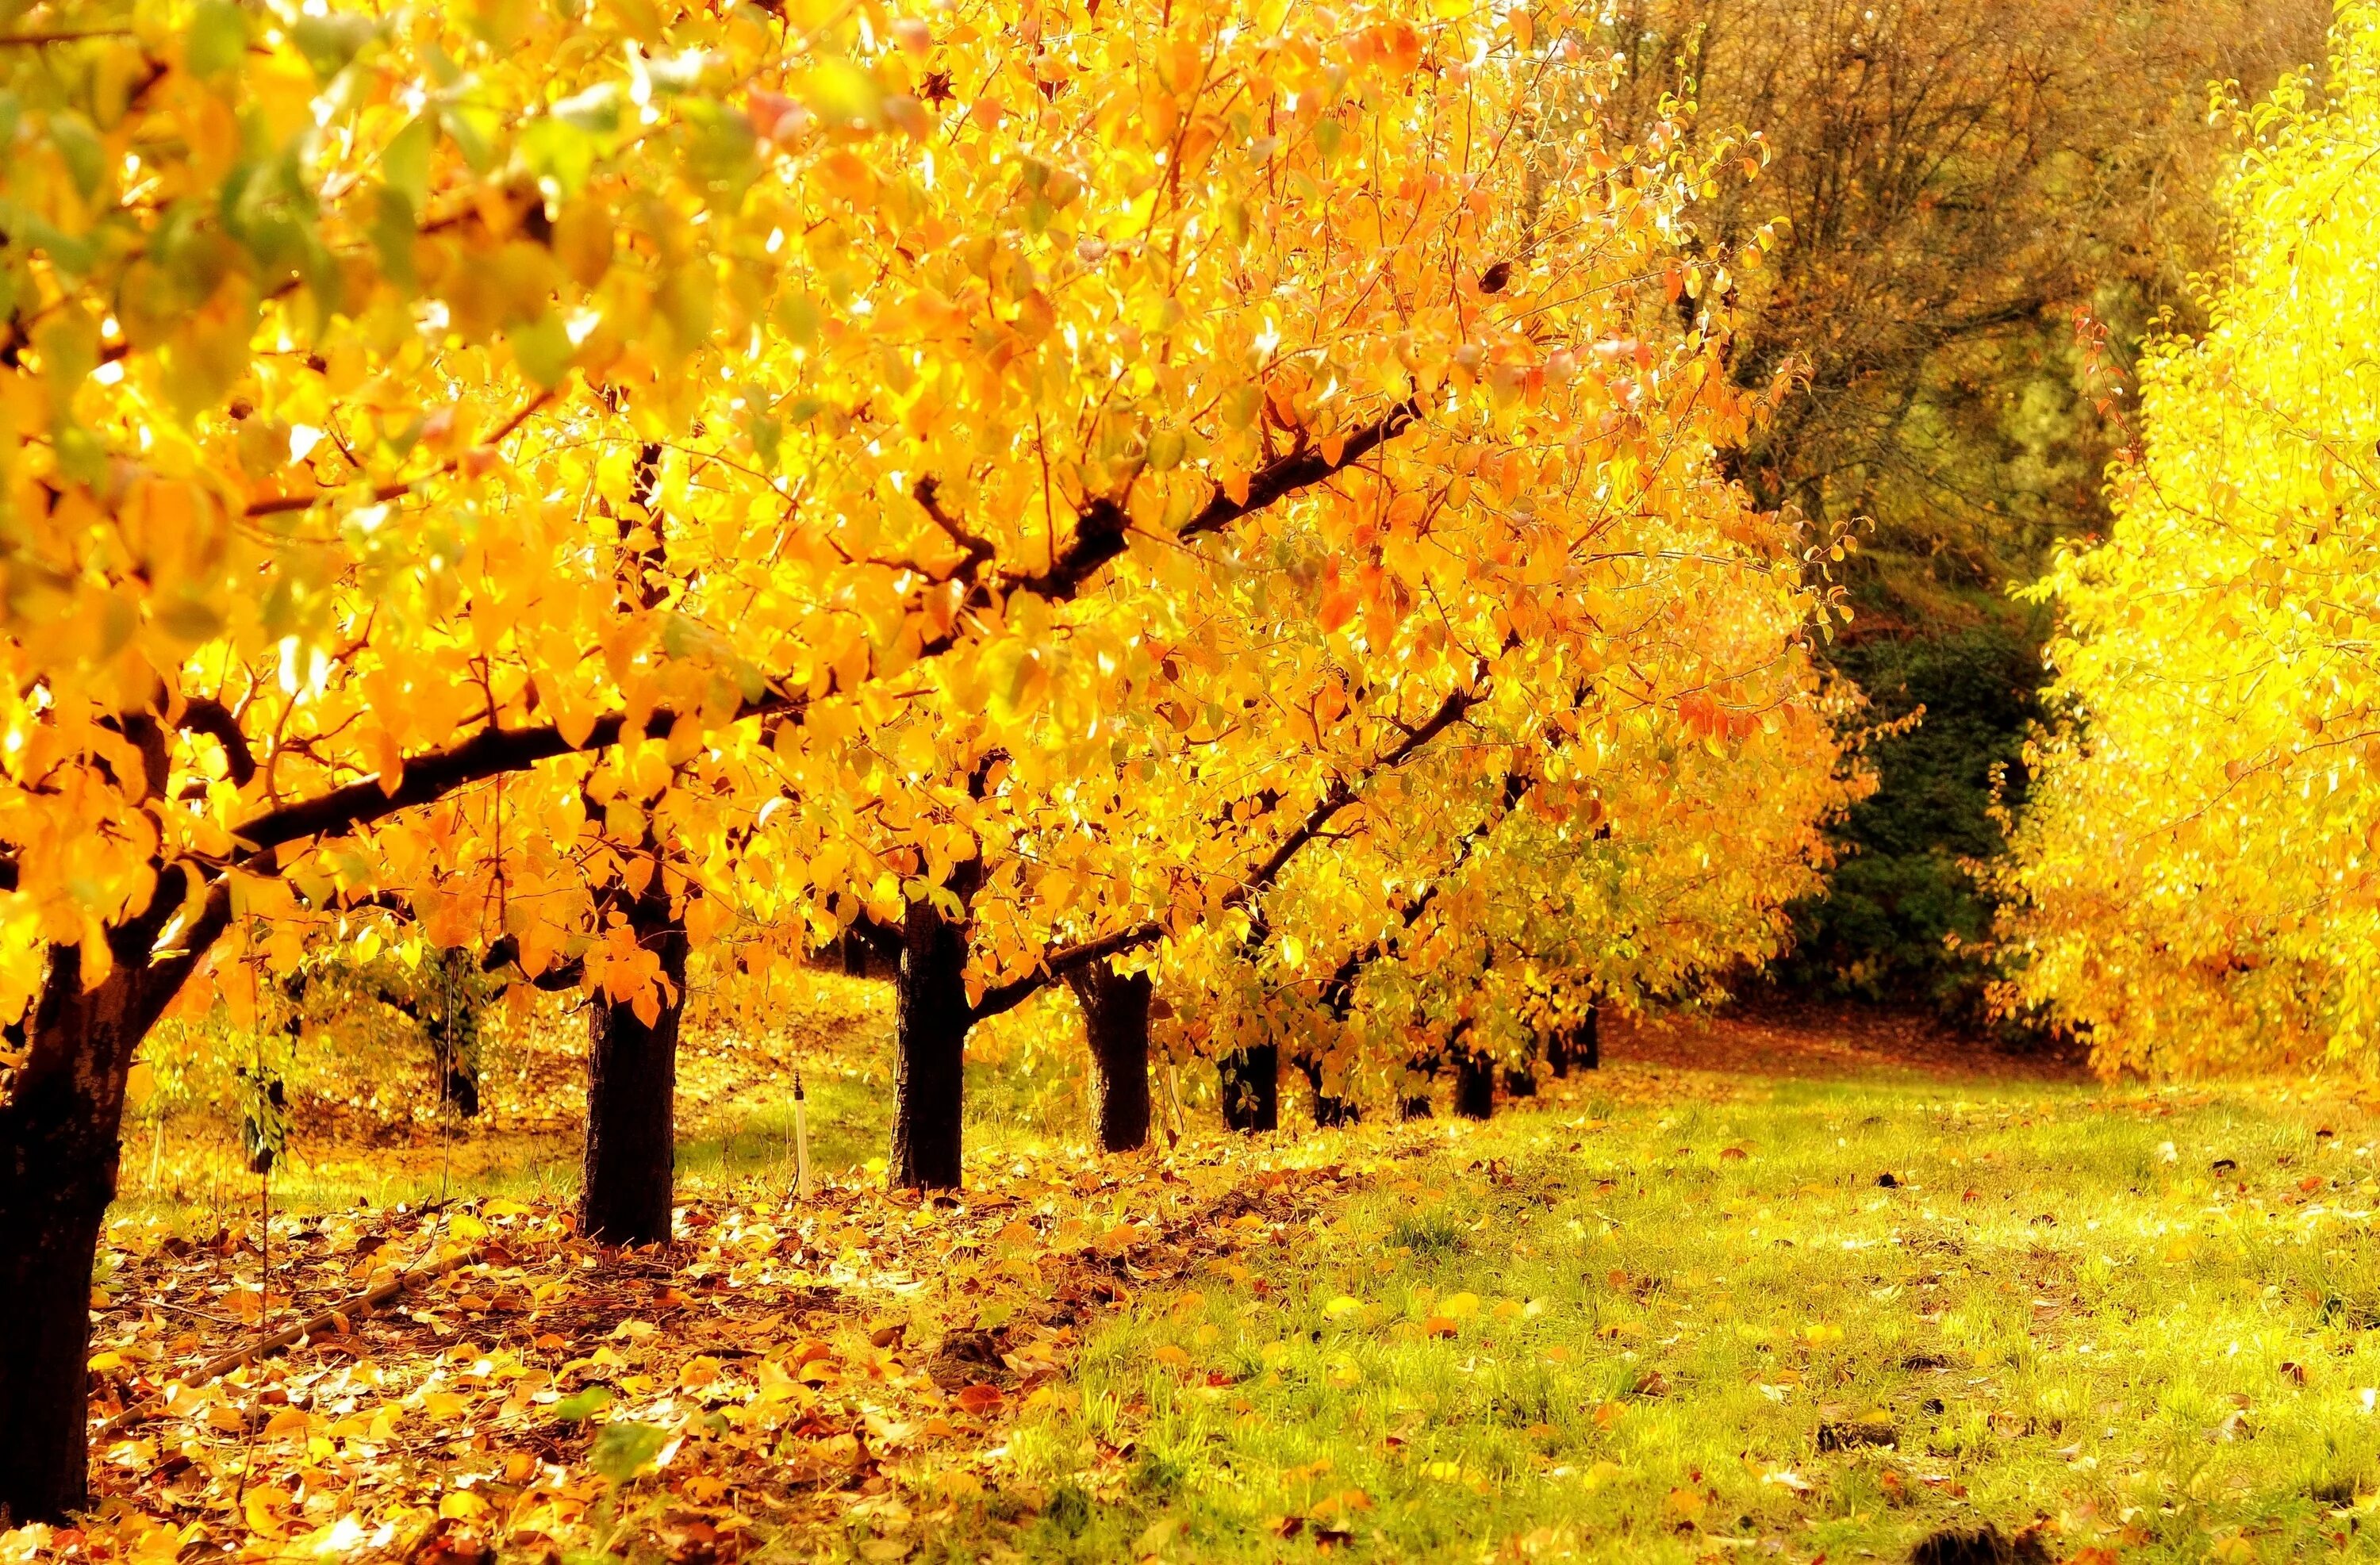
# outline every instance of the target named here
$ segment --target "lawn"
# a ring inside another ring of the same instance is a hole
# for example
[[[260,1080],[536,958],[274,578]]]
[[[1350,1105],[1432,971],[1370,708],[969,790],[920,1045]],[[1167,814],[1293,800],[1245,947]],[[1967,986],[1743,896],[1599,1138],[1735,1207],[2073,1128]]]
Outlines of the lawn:
[[[1240,1140],[1203,1122],[1167,1151],[1105,1160],[1082,1152],[1078,1075],[1047,1039],[985,1050],[961,1205],[889,1196],[866,1165],[881,1135],[880,1006],[857,988],[826,994],[791,1043],[692,1042],[684,1076],[683,1238],[669,1253],[601,1253],[569,1232],[569,1134],[473,1126],[455,1146],[304,1143],[276,1204],[272,1298],[258,1298],[252,1176],[204,1171],[205,1127],[186,1124],[153,1195],[133,1176],[102,1272],[102,1411],[162,1394],[170,1413],[107,1438],[92,1557],[226,1548],[251,1559],[389,1554],[429,1559],[1898,1559],[1939,1529],[1991,1526],[2060,1562],[2380,1557],[2364,1525],[2380,1486],[2380,1272],[2372,1115],[2350,1093],[2279,1086],[2113,1090],[1856,1018],[1611,1028],[1607,1067],[1504,1107],[1488,1124],[1432,1121]],[[209,1356],[478,1235],[489,1248],[394,1309],[192,1392],[173,1389]],[[778,1071],[791,1048],[805,1065],[821,1183],[807,1201],[791,1189]],[[406,1212],[391,1202],[443,1192],[455,1205]]]
[[[2033,1529],[2048,1558],[2125,1561],[2368,1557],[2380,1431],[2380,1269],[2371,1118],[2350,1103],[2265,1091],[2107,1093],[2086,1084],[1863,1070],[1824,1080],[1774,1081],[1668,1073],[1666,1085],[1625,1066],[1484,1126],[1438,1125],[1399,1148],[1360,1134],[1344,1147],[1372,1171],[1335,1212],[1210,1266],[1194,1284],[1152,1291],[1086,1345],[1063,1411],[1029,1421],[1012,1441],[1017,1471],[1049,1497],[1004,1542],[1034,1558],[1300,1559],[1332,1544],[1370,1558],[1898,1559],[1937,1528]]]

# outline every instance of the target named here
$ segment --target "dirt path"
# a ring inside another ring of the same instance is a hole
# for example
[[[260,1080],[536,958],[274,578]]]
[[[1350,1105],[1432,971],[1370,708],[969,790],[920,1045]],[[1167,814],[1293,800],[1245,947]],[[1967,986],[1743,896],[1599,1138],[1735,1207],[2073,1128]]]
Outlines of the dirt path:
[[[1603,1028],[1604,1064],[1624,1070],[1683,1070],[1731,1076],[1781,1079],[1828,1079],[1898,1067],[1938,1076],[2072,1082],[2089,1079],[2079,1055],[2048,1049],[2020,1054],[1951,1032],[1925,1012],[1837,1004],[1767,1003],[1718,1013],[1613,1019]]]

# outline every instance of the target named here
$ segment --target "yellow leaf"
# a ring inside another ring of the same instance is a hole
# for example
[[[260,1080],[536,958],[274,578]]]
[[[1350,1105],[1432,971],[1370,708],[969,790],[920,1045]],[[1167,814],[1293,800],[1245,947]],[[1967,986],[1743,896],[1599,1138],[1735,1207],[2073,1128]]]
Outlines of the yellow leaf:
[[[250,1485],[242,1496],[242,1513],[251,1531],[263,1537],[278,1540],[285,1536],[285,1529],[279,1513],[287,1508],[291,1498],[287,1491],[270,1485]]]
[[[453,1490],[441,1497],[437,1513],[445,1520],[470,1522],[486,1515],[490,1509],[487,1501],[473,1490]]]

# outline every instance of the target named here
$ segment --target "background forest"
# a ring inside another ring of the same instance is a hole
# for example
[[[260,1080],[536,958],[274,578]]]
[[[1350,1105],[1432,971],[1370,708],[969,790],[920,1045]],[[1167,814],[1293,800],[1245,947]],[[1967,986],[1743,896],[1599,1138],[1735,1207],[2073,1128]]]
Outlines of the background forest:
[[[1776,977],[1790,989],[1927,1005],[1964,1025],[1984,1026],[1992,901],[1966,865],[1994,857],[2004,839],[1992,807],[2022,804],[2023,738],[2036,722],[2049,613],[2011,594],[2041,575],[2058,541],[2098,536],[2109,523],[2107,464],[2135,437],[2133,365],[2150,334],[2204,328],[2206,274],[2224,264],[2226,223],[2215,190],[2240,136],[2240,109],[2322,57],[2332,8],[2319,0],[2263,4],[1809,4],[1714,0],[1612,6],[1606,23],[1640,106],[1686,84],[1701,128],[1757,127],[1773,159],[1761,182],[1720,198],[1720,238],[1783,214],[1791,227],[1775,266],[1741,281],[1747,318],[1734,352],[1738,378],[1757,385],[1791,366],[1800,390],[1730,460],[1762,503],[1857,525],[1860,545],[1843,569],[1855,615],[1826,654],[1868,698],[1864,721],[1884,728],[1923,710],[1923,722],[1873,741],[1880,785],[1836,831],[1850,855],[1796,915],[1795,951]]]

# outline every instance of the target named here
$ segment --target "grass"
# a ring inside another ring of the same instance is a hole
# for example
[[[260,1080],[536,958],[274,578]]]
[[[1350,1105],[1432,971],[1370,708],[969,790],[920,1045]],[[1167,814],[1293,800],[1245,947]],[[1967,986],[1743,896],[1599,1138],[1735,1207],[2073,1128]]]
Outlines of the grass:
[[[1686,1038],[1659,1071],[1619,1042],[1615,1065],[1483,1124],[1380,1125],[1235,1147],[1240,1186],[1258,1198],[1281,1160],[1342,1164],[1345,1192],[1300,1204],[1250,1200],[1183,1252],[1203,1269],[1162,1280],[1114,1265],[1130,1301],[1062,1329],[1064,1371],[1005,1416],[919,1444],[857,1503],[872,1519],[845,1540],[868,1559],[1305,1559],[1321,1548],[1364,1559],[1897,1558],[1943,1526],[2037,1527],[2052,1559],[2121,1562],[2380,1558],[2370,1519],[2380,1481],[2380,1251],[2372,1239],[2380,1130],[2357,1100],[2258,1086],[2162,1093],[1878,1067],[1846,1033],[1810,1041],[1827,1079],[1798,1079],[1790,1050],[1713,1064],[1730,1023]],[[779,1037],[689,1037],[682,1076],[680,1186],[689,1199],[756,1199],[791,1181],[786,1064],[803,1065],[815,1164],[841,1173],[881,1155],[889,1098],[881,989],[830,980]],[[301,1128],[274,1198],[282,1212],[472,1195],[567,1195],[577,1183],[569,1037],[546,1037],[504,1113],[554,1113],[544,1130],[471,1128],[450,1147],[407,1126],[397,1146]],[[970,1069],[969,1159],[980,1173],[1084,1133],[1080,1075],[1052,1038],[991,1037]],[[208,1231],[255,1212],[256,1181],[234,1162],[221,1115],[178,1114],[152,1191],[140,1134],[128,1148],[122,1218]],[[965,1284],[997,1280],[1038,1320],[1050,1274],[1013,1256]],[[1135,1214],[1102,1209],[1086,1233]]]
[[[1700,1086],[1693,1098],[1633,1097],[1625,1074],[1482,1127],[1434,1126],[1332,1216],[1190,1284],[1152,1291],[1087,1344],[1066,1407],[1029,1422],[1011,1442],[1018,1474],[1050,1498],[999,1540],[1034,1559],[1302,1559],[1332,1543],[1363,1559],[1899,1557],[1937,1527],[2039,1525],[2053,1559],[2196,1561],[2380,1556],[2364,1521],[2380,1474],[2380,1357],[2374,1125],[2355,1106],[2253,1092],[2112,1096],[2081,1084],[1937,1080],[1876,1071],[1833,1082]]]
[[[584,1109],[583,1024],[552,1002],[530,1018],[496,1017],[481,1077],[487,1110],[478,1120],[436,1118],[428,1044],[378,1053],[332,1035],[311,1035],[285,1066],[297,1110],[288,1144],[272,1179],[273,1209],[296,1214],[431,1203],[452,1195],[570,1202],[577,1192]],[[800,976],[773,1032],[758,1037],[719,1025],[688,1026],[679,1057],[677,1172],[684,1198],[739,1198],[755,1187],[789,1188],[795,1175],[793,1071],[801,1071],[811,1165],[821,1176],[867,1177],[880,1172],[892,1119],[890,985],[822,974]],[[255,1219],[262,1192],[241,1150],[236,1069],[249,1062],[249,1036],[211,1027],[207,1036],[170,1040],[176,1090],[128,1121],[115,1218],[191,1237]],[[1039,1047],[1040,1024],[1028,1021],[1008,1036],[984,1028],[968,1068],[966,1140],[970,1158],[992,1158],[1084,1136],[1088,1120],[1079,1063]]]

